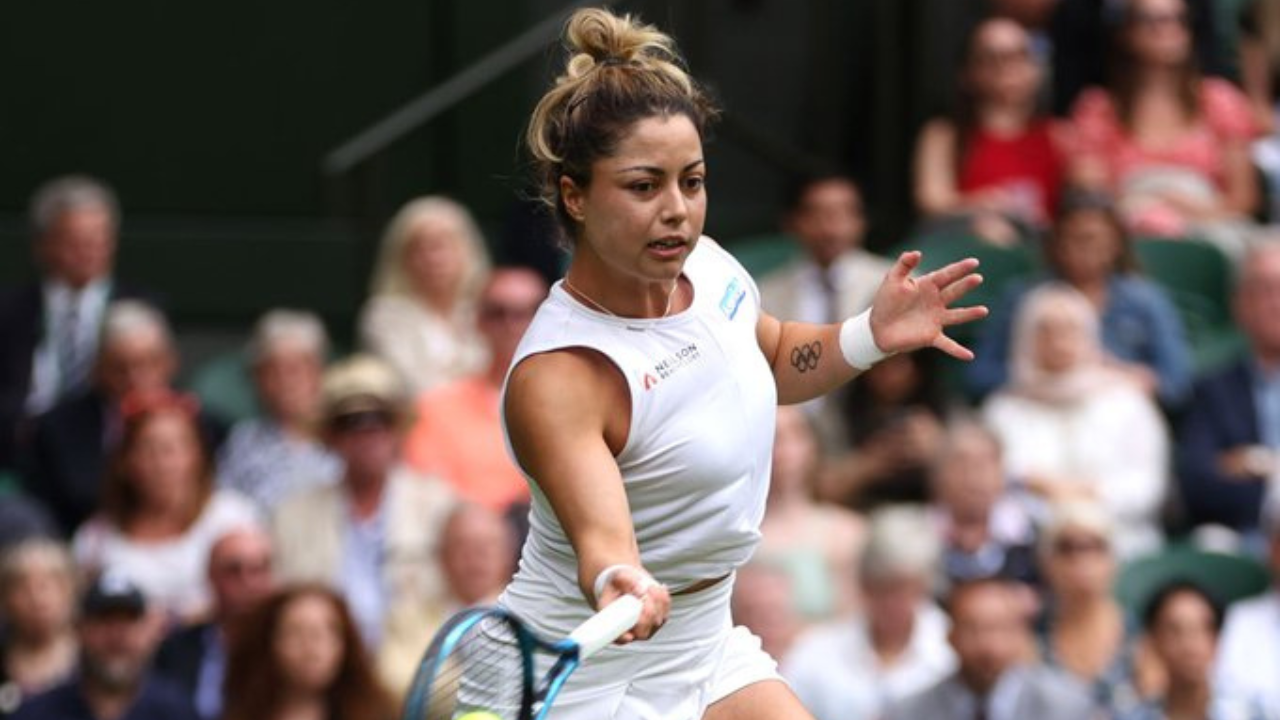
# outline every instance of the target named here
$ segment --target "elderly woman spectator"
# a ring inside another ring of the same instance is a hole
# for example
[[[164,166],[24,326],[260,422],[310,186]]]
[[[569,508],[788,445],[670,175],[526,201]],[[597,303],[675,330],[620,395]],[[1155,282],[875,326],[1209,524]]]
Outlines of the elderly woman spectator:
[[[1259,130],[1250,103],[1241,91],[1222,79],[1202,78],[1197,67],[1187,5],[1184,0],[1131,0],[1124,4],[1112,65],[1112,81],[1108,90],[1092,89],[1081,94],[1072,112],[1075,134],[1073,177],[1080,183],[1111,188],[1120,198],[1123,217],[1133,232],[1146,236],[1181,237],[1199,235],[1218,244],[1229,256],[1240,257],[1245,239],[1233,223],[1254,213],[1259,199],[1257,179],[1249,157],[1249,145]]]
[[[489,259],[485,241],[467,208],[448,198],[433,196],[411,201],[393,218],[383,238],[371,286],[371,296],[360,316],[359,334],[366,349],[386,359],[404,378],[415,396],[439,384],[484,370],[485,346],[476,329],[476,299],[488,273]]]
[[[75,568],[69,552],[63,545],[53,540],[36,538],[18,542],[0,555],[0,618],[3,622],[3,631],[0,635],[0,718],[7,717],[19,707],[25,698],[51,688],[70,677],[77,664],[78,650],[74,621],[74,607],[76,595]]]
[[[296,720],[302,717],[329,720],[392,720],[395,710],[393,702],[379,684],[346,604],[339,595],[324,586],[303,584],[285,587],[256,608],[234,634],[228,660],[224,693],[225,701],[224,720]]]
[[[1001,440],[1010,477],[1033,496],[1050,503],[1084,499],[1099,501],[1117,520],[1119,528],[1116,553],[1124,559],[1156,548],[1163,542],[1158,520],[1167,485],[1169,443],[1168,432],[1156,403],[1126,375],[1115,370],[1102,354],[1096,310],[1083,295],[1066,284],[1050,283],[1030,292],[1013,323],[1010,382],[987,400],[983,408],[984,419]]]
[[[817,502],[813,496],[820,455],[816,433],[802,410],[794,406],[783,406],[778,409],[769,492],[761,528],[762,540],[754,556],[757,561],[772,565],[789,575],[795,614],[807,622],[824,621],[852,608],[855,597],[854,571],[865,531],[861,517],[841,507]]]
[[[1131,240],[1108,194],[1079,190],[1068,192],[1058,210],[1053,230],[1045,239],[1044,258],[1050,281],[1067,283],[1085,296],[1099,313],[1106,362],[1130,377],[1168,408],[1178,408],[1190,393],[1192,360],[1186,333],[1176,308],[1164,290],[1141,275]],[[967,370],[968,385],[975,394],[984,396],[1008,380],[1008,366],[1013,320],[1030,290],[1038,283],[1019,283],[1011,287],[986,323],[974,361]]]
[[[934,221],[965,225],[967,230],[988,241],[1003,244],[1017,242],[1047,227],[1057,202],[1065,164],[1054,121],[1037,107],[1044,73],[1034,60],[1029,33],[1014,20],[996,17],[978,24],[969,36],[958,85],[960,94],[952,117],[932,120],[923,128],[917,142],[915,162],[915,196],[917,207]]]
[[[328,351],[328,341],[322,322],[313,313],[288,310],[272,310],[258,321],[249,349],[255,385],[264,417],[242,421],[233,427],[219,454],[218,479],[221,486],[239,491],[268,511],[289,493],[314,484],[336,481],[341,471],[340,462],[314,436],[320,397],[320,382]]]
[[[357,355],[330,366],[322,382],[321,420],[324,443],[343,461],[344,469],[339,483],[306,488],[281,502],[274,513],[273,526],[278,573],[283,581],[318,581],[340,589],[370,650],[376,650],[385,636],[385,622],[392,608],[439,599],[442,585],[437,550],[441,529],[454,503],[454,495],[442,480],[413,472],[402,461],[402,447],[411,416],[411,398],[397,373],[386,363],[371,355]]]
[[[154,606],[182,622],[200,619],[209,611],[212,598],[204,570],[209,551],[216,539],[232,528],[260,521],[253,503],[233,491],[216,489],[209,455],[199,433],[194,398],[164,391],[130,395],[121,403],[122,439],[109,467],[99,512],[76,532],[72,550],[81,567],[91,571],[109,568],[127,574],[138,584]]]
[[[937,567],[938,541],[924,511],[904,506],[885,508],[872,515],[868,539],[859,567],[864,613],[828,626],[815,627],[799,639],[780,666],[782,674],[817,720],[870,720],[881,717],[887,705],[926,688],[951,673],[956,664],[947,640],[947,621],[942,611],[929,599]]]
[[[1141,656],[1138,624],[1115,599],[1113,589],[1117,567],[1114,524],[1104,508],[1096,504],[1075,502],[1057,506],[1042,530],[1038,545],[1039,557],[1047,588],[1045,608],[1037,627],[1041,656],[1046,664],[1064,670],[1092,688],[1094,702],[1100,710],[1112,713],[1128,711],[1140,702],[1139,684],[1140,662],[1150,660]]]

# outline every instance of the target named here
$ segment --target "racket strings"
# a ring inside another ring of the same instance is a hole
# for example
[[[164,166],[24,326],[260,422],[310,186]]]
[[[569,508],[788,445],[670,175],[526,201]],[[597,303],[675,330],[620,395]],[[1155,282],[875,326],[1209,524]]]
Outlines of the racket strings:
[[[441,660],[429,692],[425,720],[453,720],[473,712],[483,712],[504,720],[528,720],[532,715],[522,714],[532,706],[529,684],[526,680],[526,662],[532,662],[514,628],[504,617],[486,617],[474,625],[456,645],[452,653]]]

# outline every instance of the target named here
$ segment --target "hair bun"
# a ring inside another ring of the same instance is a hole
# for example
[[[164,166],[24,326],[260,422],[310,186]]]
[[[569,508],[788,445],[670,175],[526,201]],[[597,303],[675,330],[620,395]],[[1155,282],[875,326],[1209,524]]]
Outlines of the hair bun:
[[[670,62],[678,60],[671,38],[653,26],[639,23],[629,15],[616,16],[601,8],[587,8],[574,13],[567,23],[564,35],[566,45],[571,52],[566,74],[570,77],[579,77],[598,66],[612,66],[632,64],[644,64],[647,59]]]

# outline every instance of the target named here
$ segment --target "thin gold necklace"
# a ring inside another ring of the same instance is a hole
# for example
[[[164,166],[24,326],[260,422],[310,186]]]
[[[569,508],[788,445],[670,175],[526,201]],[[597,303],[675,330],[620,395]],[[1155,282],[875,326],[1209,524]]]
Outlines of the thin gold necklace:
[[[566,275],[562,281],[565,288],[571,291],[576,296],[587,302],[591,307],[609,316],[617,318],[621,317],[600,303],[595,300],[570,282]],[[670,312],[675,291],[678,289],[679,283],[678,278],[667,296],[665,309],[660,318],[666,318]]]

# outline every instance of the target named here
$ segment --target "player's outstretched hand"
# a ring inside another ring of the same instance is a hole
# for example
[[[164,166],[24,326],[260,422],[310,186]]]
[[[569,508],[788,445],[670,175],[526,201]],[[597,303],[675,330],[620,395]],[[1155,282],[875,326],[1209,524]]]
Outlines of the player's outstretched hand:
[[[670,594],[666,586],[659,583],[641,568],[625,567],[611,575],[609,581],[604,587],[598,599],[597,606],[601,610],[622,594],[631,594],[644,600],[644,606],[639,620],[633,628],[617,639],[617,644],[622,645],[637,640],[644,640],[653,636],[667,620],[670,610]]]
[[[973,258],[961,260],[916,278],[911,273],[921,263],[922,253],[916,250],[902,253],[883,281],[875,296],[870,317],[872,336],[878,348],[886,352],[904,352],[926,347],[933,347],[961,360],[971,360],[974,353],[945,335],[946,327],[973,321],[985,317],[988,311],[985,306],[951,307],[984,279],[976,272],[979,262]]]

